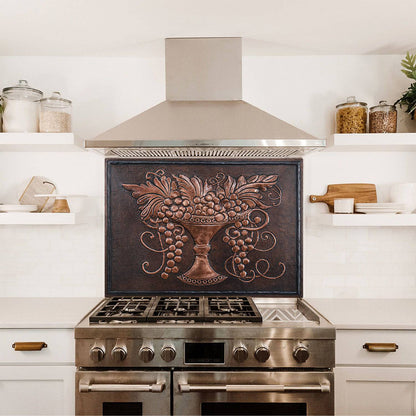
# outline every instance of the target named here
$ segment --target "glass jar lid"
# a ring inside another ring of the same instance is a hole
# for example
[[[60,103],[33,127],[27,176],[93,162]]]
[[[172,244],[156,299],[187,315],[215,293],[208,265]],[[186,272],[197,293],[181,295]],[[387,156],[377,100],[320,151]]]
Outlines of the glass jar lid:
[[[41,99],[43,95],[43,92],[37,89],[35,89],[29,86],[27,80],[19,80],[18,84],[14,86],[8,87],[3,89],[3,94],[6,98],[11,99],[22,99],[32,101],[36,101]]]
[[[67,107],[71,105],[72,103],[70,100],[62,98],[60,93],[56,91],[52,93],[50,97],[47,97],[40,100],[42,104],[47,106],[54,107]]]
[[[381,111],[395,111],[396,109],[395,105],[390,105],[386,103],[388,102],[384,100],[380,100],[378,105],[371,107],[370,106],[370,111],[378,110]]]
[[[348,98],[347,96],[347,101],[344,103],[343,103],[336,105],[336,108],[343,107],[341,106],[356,105],[367,106],[367,103],[363,102],[360,102],[356,101],[356,97],[354,96],[349,96]]]

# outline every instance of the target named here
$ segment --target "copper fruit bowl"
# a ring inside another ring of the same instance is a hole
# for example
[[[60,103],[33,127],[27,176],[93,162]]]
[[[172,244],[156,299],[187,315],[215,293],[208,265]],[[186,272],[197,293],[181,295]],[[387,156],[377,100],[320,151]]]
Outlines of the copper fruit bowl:
[[[280,205],[281,193],[276,184],[278,175],[256,175],[246,178],[241,175],[236,179],[219,171],[216,176],[203,180],[197,176],[190,177],[183,175],[167,175],[162,169],[155,172],[146,172],[146,184],[122,184],[124,188],[132,193],[139,207],[141,219],[150,230],[141,233],[140,240],[142,245],[153,252],[160,253],[161,259],[160,266],[155,270],[148,270],[149,262],[142,263],[142,270],[149,275],[159,274],[165,280],[172,274],[187,284],[198,286],[215,285],[231,276],[247,282],[257,277],[277,278],[284,274],[285,266],[281,263],[282,273],[273,277],[266,276],[270,266],[266,259],[258,259],[254,264],[250,264],[249,252],[255,251],[260,240],[268,242],[270,247],[257,250],[262,252],[271,250],[276,245],[276,236],[271,232],[262,230],[269,222],[268,208]],[[223,265],[228,275],[216,272],[210,262],[211,239],[223,228],[223,241],[230,246],[232,254]],[[184,245],[188,242],[187,230],[194,242],[195,259],[191,267],[186,272],[181,272],[180,267]],[[150,245],[155,241],[161,242],[157,247]],[[266,193],[268,204],[262,201]]]

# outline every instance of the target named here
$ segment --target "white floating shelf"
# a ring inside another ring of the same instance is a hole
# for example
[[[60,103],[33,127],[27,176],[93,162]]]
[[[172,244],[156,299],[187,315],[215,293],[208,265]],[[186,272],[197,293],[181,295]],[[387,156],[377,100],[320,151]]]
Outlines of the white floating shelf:
[[[3,225],[73,225],[79,222],[79,216],[75,213],[15,213],[9,212],[11,213],[0,213],[0,224]]]
[[[364,134],[334,134],[330,136],[327,142],[327,151],[416,151],[416,133],[366,133]]]
[[[311,222],[329,226],[340,227],[407,227],[416,226],[416,214],[321,214],[316,216],[310,217]]]
[[[0,151],[9,152],[45,152],[78,151],[83,151],[84,149],[76,144],[74,133],[0,133]]]

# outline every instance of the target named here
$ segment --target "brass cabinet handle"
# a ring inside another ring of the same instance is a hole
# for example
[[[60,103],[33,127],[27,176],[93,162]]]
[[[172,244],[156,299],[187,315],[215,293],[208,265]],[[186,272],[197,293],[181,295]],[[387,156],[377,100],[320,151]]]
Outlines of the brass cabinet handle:
[[[45,342],[16,342],[12,344],[12,348],[16,351],[39,351],[48,346]]]
[[[393,343],[364,343],[363,348],[370,352],[395,352],[399,347],[397,344]]]

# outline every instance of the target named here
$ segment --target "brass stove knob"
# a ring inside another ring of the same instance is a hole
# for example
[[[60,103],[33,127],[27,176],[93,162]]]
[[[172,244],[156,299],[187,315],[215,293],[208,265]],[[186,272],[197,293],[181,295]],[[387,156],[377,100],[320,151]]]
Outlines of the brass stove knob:
[[[308,348],[304,345],[304,344],[300,343],[296,345],[293,351],[293,356],[297,362],[302,363],[306,362],[310,355]]]
[[[261,346],[257,347],[254,353],[256,360],[262,363],[266,362],[270,357],[270,351],[268,347],[266,346]]]
[[[90,358],[95,362],[99,362],[99,361],[103,360],[103,359],[105,355],[105,348],[102,346],[94,345],[91,349],[89,353]]]
[[[161,351],[161,355],[162,359],[166,362],[170,362],[174,360],[176,356],[176,351],[174,347],[175,346],[169,345],[168,346],[164,346]]]
[[[139,357],[142,361],[146,363],[152,361],[154,357],[154,351],[152,347],[148,346],[142,346],[139,351]]]
[[[237,346],[233,349],[233,356],[236,361],[240,363],[244,362],[248,357],[248,352],[247,348],[243,345],[242,344]]]
[[[112,358],[116,361],[123,361],[127,356],[127,351],[125,347],[120,346],[116,346],[112,349],[111,354]]]

